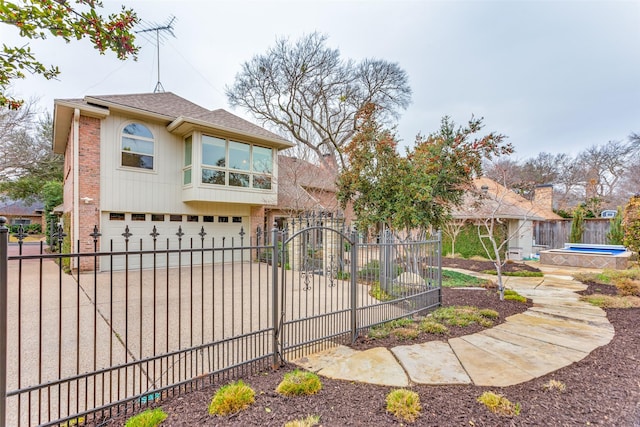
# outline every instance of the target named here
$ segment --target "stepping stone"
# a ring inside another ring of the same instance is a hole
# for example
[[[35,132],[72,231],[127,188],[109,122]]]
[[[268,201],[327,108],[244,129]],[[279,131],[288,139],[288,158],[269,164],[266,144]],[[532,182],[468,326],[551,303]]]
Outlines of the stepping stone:
[[[474,384],[480,386],[492,386],[503,387],[517,384],[531,380],[534,376],[522,370],[517,366],[512,364],[507,361],[497,357],[493,354],[461,338],[454,338],[449,340],[449,344]]]
[[[395,347],[391,350],[404,368],[412,382],[420,384],[438,385],[449,384],[470,384],[471,380],[465,371],[454,353],[448,343],[441,341],[432,341],[427,343],[412,345]]]
[[[343,345],[337,345],[337,346],[309,355],[293,361],[293,363],[305,369],[313,372],[317,372],[328,366],[336,363],[339,361],[344,360],[359,352],[358,351]]]
[[[318,374],[330,378],[396,387],[405,387],[409,385],[408,377],[403,369],[390,351],[382,347],[378,347],[369,350],[358,352],[345,359],[339,361],[320,370]]]

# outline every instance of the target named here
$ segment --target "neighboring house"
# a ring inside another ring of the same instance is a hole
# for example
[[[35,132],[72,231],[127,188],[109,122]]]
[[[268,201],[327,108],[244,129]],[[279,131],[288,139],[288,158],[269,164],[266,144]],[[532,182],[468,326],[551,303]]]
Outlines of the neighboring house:
[[[55,99],[53,151],[65,155],[63,219],[71,242],[80,241],[80,252],[93,251],[92,229],[97,225],[101,235],[99,242],[101,250],[109,250],[111,238],[115,245],[122,245],[125,226],[129,227],[133,249],[141,238],[151,248],[149,233],[156,227],[159,241],[174,237],[180,226],[186,237],[196,237],[203,227],[208,239],[235,236],[243,229],[249,235],[262,220],[263,207],[276,205],[278,190],[278,151],[293,146],[287,140],[222,109],[208,110],[174,94],[167,92],[123,95],[88,96],[82,99]],[[93,261],[88,260],[80,269],[91,269]]]
[[[474,180],[474,190],[466,192],[462,205],[452,210],[453,219],[463,219],[472,222],[480,223],[487,218],[496,218],[506,223],[508,235],[512,236],[507,248],[512,258],[527,257],[535,253],[533,234],[533,226],[535,221],[550,221],[562,219],[550,209],[552,205],[551,194],[548,187],[540,187],[536,193],[536,198],[532,201],[526,199],[494,181],[485,177]]]
[[[46,221],[44,213],[44,204],[41,202],[26,203],[21,200],[15,200],[8,198],[0,198],[0,216],[3,216],[7,218],[7,225],[28,225],[37,223],[41,225],[44,231]]]
[[[279,173],[278,186],[278,201],[277,206],[265,209],[263,229],[269,230],[275,222],[279,226],[283,226],[287,218],[310,214],[334,216],[346,219],[350,223],[351,216],[349,208],[345,212],[341,209],[337,199],[336,172],[324,166],[316,165],[301,159],[280,155],[278,159],[278,169]]]

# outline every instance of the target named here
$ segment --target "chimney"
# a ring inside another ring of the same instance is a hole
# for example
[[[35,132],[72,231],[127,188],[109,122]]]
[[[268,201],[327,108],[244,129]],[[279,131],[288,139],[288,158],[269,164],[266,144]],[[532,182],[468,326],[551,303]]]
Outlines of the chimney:
[[[553,211],[553,185],[551,184],[537,185],[534,192],[533,202],[536,207],[549,211]]]

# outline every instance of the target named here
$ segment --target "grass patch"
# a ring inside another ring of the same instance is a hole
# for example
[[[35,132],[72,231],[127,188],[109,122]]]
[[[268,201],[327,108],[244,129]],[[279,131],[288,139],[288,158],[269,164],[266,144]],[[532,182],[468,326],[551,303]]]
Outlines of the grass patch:
[[[160,407],[155,409],[148,409],[128,419],[125,424],[125,427],[155,427],[161,424],[168,416]]]
[[[444,324],[437,322],[430,318],[426,318],[419,323],[418,329],[422,332],[440,335],[447,335],[449,332],[448,328]]]
[[[419,395],[412,391],[405,389],[397,389],[389,393],[386,398],[386,408],[388,412],[399,418],[408,422],[414,422],[420,414],[421,408]]]
[[[545,275],[540,271],[536,271],[523,270],[519,271],[502,271],[502,276],[523,277],[542,277]],[[483,273],[493,275],[497,275],[496,270],[484,270]]]
[[[283,381],[277,386],[276,391],[278,393],[287,396],[294,396],[311,395],[317,393],[322,387],[319,377],[314,373],[297,369],[284,375]]]
[[[497,313],[493,312],[487,316],[488,311],[478,309],[477,307],[467,306],[450,306],[439,308],[432,313],[432,318],[448,326],[457,326],[464,327],[475,323],[485,327],[490,327],[494,324],[493,319],[497,318]]]
[[[391,333],[398,339],[407,340],[413,340],[419,337],[420,332],[417,328],[413,327],[414,328],[406,327],[394,328]]]
[[[318,425],[320,420],[320,416],[314,415],[310,415],[303,419],[298,419],[285,423],[284,427],[312,427]]]
[[[566,389],[566,385],[562,382],[557,380],[551,379],[545,385],[544,383],[543,389],[546,391],[553,391],[564,392]]]
[[[241,380],[225,385],[218,390],[213,397],[209,407],[209,414],[224,416],[236,413],[246,408],[254,402],[255,392]]]
[[[505,289],[504,292],[504,300],[519,301],[517,302],[525,303],[527,302],[527,298],[519,294],[514,290],[509,289]]]
[[[633,269],[621,270],[605,269],[600,273],[579,273],[574,275],[574,279],[587,283],[591,282],[601,284],[612,285],[616,287],[621,296],[636,296],[640,297],[640,268],[631,268]]]
[[[640,297],[632,296],[615,296],[599,294],[593,294],[580,297],[580,300],[585,301],[595,306],[602,308],[640,308]]]
[[[521,408],[519,403],[514,404],[502,395],[491,392],[485,392],[476,400],[484,405],[492,412],[499,415],[510,416],[516,416],[520,414],[520,410]]]
[[[407,329],[414,324],[413,320],[409,318],[402,318],[394,320],[387,322],[374,326],[369,329],[367,336],[371,339],[381,339],[389,337],[394,330],[403,328]]]
[[[442,269],[442,287],[485,287],[491,284],[491,281],[484,279],[479,278],[455,271],[448,270]]]

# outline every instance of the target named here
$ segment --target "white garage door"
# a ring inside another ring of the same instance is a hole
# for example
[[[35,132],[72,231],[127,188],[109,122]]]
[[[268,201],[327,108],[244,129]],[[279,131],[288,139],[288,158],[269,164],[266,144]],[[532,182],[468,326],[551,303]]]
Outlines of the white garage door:
[[[108,212],[102,214],[101,223],[100,252],[115,252],[110,256],[102,257],[100,264],[101,271],[116,270],[123,270],[128,264],[128,268],[139,268],[141,263],[143,268],[152,268],[155,262],[157,267],[180,265],[179,252],[166,254],[166,249],[172,250],[195,248],[229,248],[242,246],[240,232],[244,229],[245,237],[244,246],[249,246],[249,218],[238,216],[179,215]],[[183,251],[181,265],[189,265],[192,259],[195,264],[211,262],[213,255],[217,263],[222,260],[222,251],[206,251],[202,254],[198,252],[192,254],[188,251]],[[154,226],[157,234],[155,244],[156,253],[144,253],[141,260],[139,251],[150,252],[154,251],[154,241],[152,235]],[[129,235],[128,246],[124,235],[128,227]],[[206,233],[202,241],[200,234],[203,230]],[[181,240],[177,234],[180,230],[183,234]],[[225,259],[230,258],[230,254],[226,253]],[[129,255],[125,253],[128,247]]]

